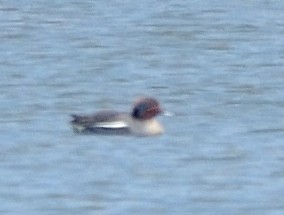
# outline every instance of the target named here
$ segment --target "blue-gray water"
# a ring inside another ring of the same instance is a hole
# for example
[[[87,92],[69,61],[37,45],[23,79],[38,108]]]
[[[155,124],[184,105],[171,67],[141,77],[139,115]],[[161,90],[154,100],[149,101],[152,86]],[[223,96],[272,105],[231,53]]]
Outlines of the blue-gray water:
[[[2,0],[0,4],[0,136],[0,213],[5,215],[72,214],[215,214],[222,215],[257,214],[284,215],[284,11],[284,1],[277,0],[201,1],[124,0],[96,1],[88,0],[32,1],[24,0],[18,1]],[[68,124],[70,113],[91,113],[104,108],[129,109],[134,98],[141,95],[155,96],[167,110],[175,113],[175,117],[159,117],[160,121],[165,125],[167,132],[160,137],[140,138],[135,137],[75,135]]]

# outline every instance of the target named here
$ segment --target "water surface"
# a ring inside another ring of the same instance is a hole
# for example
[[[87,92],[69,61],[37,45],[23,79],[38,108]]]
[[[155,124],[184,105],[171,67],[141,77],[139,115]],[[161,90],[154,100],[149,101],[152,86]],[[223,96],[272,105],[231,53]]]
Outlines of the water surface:
[[[1,139],[0,160],[0,214],[191,214],[284,214],[284,144],[284,90],[283,86],[284,46],[284,1],[257,1],[101,1],[10,1],[6,0],[0,2],[0,66],[1,70],[0,85],[0,135]],[[134,98],[141,95],[156,96],[166,109],[175,113],[175,117],[159,117],[167,131],[163,136],[149,138],[134,137],[77,135],[72,132],[69,123],[71,113],[89,113],[105,108],[114,108],[120,110],[129,110]]]

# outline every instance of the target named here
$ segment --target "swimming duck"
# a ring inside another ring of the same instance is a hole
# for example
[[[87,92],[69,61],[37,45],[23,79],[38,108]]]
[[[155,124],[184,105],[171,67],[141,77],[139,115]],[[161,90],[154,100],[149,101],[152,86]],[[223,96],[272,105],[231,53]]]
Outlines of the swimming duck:
[[[135,102],[132,109],[130,113],[114,111],[108,111],[106,110],[100,111],[92,115],[72,115],[73,119],[71,122],[74,131],[80,133],[86,133],[109,134],[130,134],[140,136],[150,136],[162,134],[164,130],[163,126],[154,118],[163,112],[157,100],[149,97],[145,97],[141,98]]]

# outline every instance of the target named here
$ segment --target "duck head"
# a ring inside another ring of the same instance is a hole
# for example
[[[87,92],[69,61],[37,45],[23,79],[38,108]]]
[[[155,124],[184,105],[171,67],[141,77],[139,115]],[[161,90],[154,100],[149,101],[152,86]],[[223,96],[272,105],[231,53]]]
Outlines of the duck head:
[[[162,113],[163,111],[160,107],[160,106],[157,100],[152,98],[141,98],[135,103],[132,111],[132,117],[139,120],[147,120],[152,118]]]

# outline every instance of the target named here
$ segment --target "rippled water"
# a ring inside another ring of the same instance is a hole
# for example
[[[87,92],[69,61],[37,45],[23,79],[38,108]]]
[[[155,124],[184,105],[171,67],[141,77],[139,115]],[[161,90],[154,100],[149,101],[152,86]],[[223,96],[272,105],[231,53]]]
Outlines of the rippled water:
[[[275,0],[241,1],[126,1],[66,1],[0,1],[0,102],[0,135],[1,139],[0,160],[0,214],[165,214],[284,214],[284,68],[284,2]],[[129,109],[133,99],[140,95],[150,95],[158,98],[165,108],[175,113],[175,117],[160,117],[167,130],[163,137],[143,138],[116,136],[86,136],[73,134],[68,123],[70,113],[90,113],[103,108]]]

